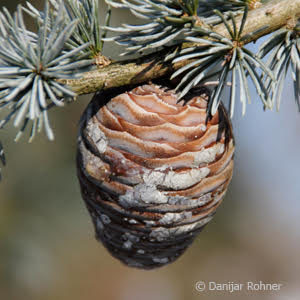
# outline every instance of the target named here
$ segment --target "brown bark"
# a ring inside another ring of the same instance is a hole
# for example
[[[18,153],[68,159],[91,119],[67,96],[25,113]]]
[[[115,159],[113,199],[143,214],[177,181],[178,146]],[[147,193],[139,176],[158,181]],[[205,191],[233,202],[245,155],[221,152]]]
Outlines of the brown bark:
[[[84,73],[81,79],[67,80],[59,80],[63,83],[66,84],[78,94],[86,94],[95,92],[99,90],[131,84],[135,84],[148,81],[162,76],[167,75],[186,64],[189,61],[185,61],[174,64],[164,62],[164,56],[174,50],[174,46],[168,48],[153,54],[136,59],[113,63],[108,66],[100,68],[96,70]],[[300,16],[300,0],[271,0],[260,8],[250,11],[244,29],[243,34],[246,38],[244,43],[249,43],[255,41],[259,38],[289,24],[291,20]],[[223,23],[214,27],[214,31],[225,36],[230,37]],[[239,28],[242,16],[236,16],[236,22]],[[185,48],[192,45],[192,43],[184,43],[181,48]]]

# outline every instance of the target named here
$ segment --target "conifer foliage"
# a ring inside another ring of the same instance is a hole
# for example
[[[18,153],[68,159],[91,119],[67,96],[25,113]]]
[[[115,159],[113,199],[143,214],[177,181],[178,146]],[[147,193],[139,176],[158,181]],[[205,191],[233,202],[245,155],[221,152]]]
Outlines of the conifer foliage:
[[[211,96],[209,100],[208,113],[213,116],[218,108],[222,94],[226,86],[230,86],[230,96],[227,102],[231,118],[234,113],[236,99],[240,99],[243,115],[246,111],[246,106],[250,101],[249,82],[254,86],[265,109],[279,108],[281,96],[286,76],[291,73],[294,87],[295,100],[300,111],[300,23],[296,17],[290,18],[285,26],[277,30],[262,44],[258,53],[252,53],[246,46],[249,40],[249,33],[243,34],[249,11],[262,8],[266,1],[256,0],[108,0],[100,8],[98,0],[46,0],[42,12],[28,2],[26,6],[19,5],[13,15],[4,7],[0,11],[0,133],[10,121],[18,128],[17,141],[29,127],[29,142],[44,128],[47,137],[53,141],[54,136],[48,114],[49,109],[56,106],[61,107],[77,98],[74,89],[64,83],[82,76],[93,69],[101,68],[97,62],[102,56],[103,42],[117,43],[125,48],[121,55],[133,60],[132,54],[139,54],[140,62],[145,54],[156,53],[168,46],[169,54],[165,58],[165,63],[174,65],[180,62],[185,62],[180,68],[174,69],[169,78],[177,78],[179,83],[176,88],[181,98],[193,88],[200,85],[209,85],[211,81],[217,84],[211,85]],[[110,26],[110,15],[119,9],[126,10],[141,21],[137,24],[121,24],[116,27]],[[24,13],[36,24],[37,32],[31,32],[24,22]],[[5,162],[3,146],[0,141],[0,161],[3,166]],[[224,25],[227,33],[221,34],[215,31],[216,26]],[[108,11],[106,20],[100,20],[99,9]]]

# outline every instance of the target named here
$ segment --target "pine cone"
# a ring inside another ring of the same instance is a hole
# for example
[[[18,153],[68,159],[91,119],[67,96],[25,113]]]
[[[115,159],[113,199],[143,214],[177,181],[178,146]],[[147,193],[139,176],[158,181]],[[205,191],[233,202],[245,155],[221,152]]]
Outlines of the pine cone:
[[[211,118],[206,117],[207,99],[193,94],[186,105],[177,102],[177,94],[172,90],[151,84],[137,87],[129,92],[125,92],[113,98],[102,93],[96,96],[87,108],[81,120],[78,142],[77,166],[82,195],[93,220],[97,237],[113,256],[129,266],[147,269],[162,266],[177,259],[193,241],[202,228],[211,220],[225,193],[232,176],[234,144],[231,126],[223,106],[219,106],[218,112]]]

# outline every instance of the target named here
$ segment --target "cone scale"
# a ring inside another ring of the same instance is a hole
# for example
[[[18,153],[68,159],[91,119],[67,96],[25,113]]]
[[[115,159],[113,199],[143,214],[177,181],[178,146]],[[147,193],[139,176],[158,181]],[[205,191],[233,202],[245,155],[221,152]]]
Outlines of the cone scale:
[[[96,95],[83,114],[80,125],[78,140],[77,167],[82,196],[91,215],[97,237],[114,257],[131,267],[150,269],[162,266],[174,261],[182,254],[212,217],[223,199],[232,176],[233,164],[234,143],[230,121],[222,104],[213,118],[207,118],[207,100],[202,96],[195,94],[177,104],[178,96],[174,91],[154,84],[137,86],[132,90],[112,95],[100,93]]]

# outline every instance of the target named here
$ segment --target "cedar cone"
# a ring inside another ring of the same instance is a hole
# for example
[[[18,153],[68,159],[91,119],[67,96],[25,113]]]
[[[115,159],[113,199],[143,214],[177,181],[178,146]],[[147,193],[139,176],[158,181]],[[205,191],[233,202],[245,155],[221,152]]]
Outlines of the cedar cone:
[[[215,115],[209,118],[207,114],[207,98],[197,95],[190,95],[190,100],[177,103],[178,97],[174,91],[152,84],[137,87],[130,91],[122,93],[114,97],[103,92],[95,96],[85,111],[81,120],[78,141],[77,168],[82,195],[94,223],[96,236],[113,256],[129,266],[147,269],[159,267],[176,260],[194,240],[197,235],[211,219],[223,199],[232,176],[233,164],[234,143],[230,121],[222,104]]]

